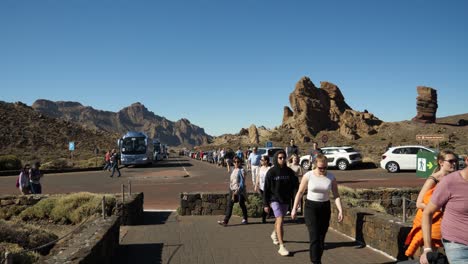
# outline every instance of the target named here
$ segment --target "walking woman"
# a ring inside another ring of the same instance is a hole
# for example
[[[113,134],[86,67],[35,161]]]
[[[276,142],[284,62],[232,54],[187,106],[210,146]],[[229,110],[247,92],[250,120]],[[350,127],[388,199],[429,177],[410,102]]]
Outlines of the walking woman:
[[[261,157],[260,162],[261,165],[259,171],[259,175],[256,179],[254,190],[257,192],[259,192],[262,197],[263,197],[266,174],[270,168],[269,159],[269,157],[265,155]],[[266,220],[267,214],[264,209],[263,211],[262,209],[262,223],[266,223]]]
[[[30,182],[30,164],[25,164],[20,173],[18,180],[18,187],[23,195],[26,195],[31,193]]]
[[[247,209],[245,203],[247,197],[245,181],[245,172],[241,165],[242,163],[239,157],[236,156],[233,158],[234,168],[231,173],[230,178],[229,194],[228,199],[224,220],[218,221],[218,225],[219,224],[226,227],[229,222],[230,218],[232,214],[234,203],[239,202],[240,207],[242,211],[243,217],[242,224],[247,224],[248,222]]]
[[[300,204],[304,192],[307,188],[307,197],[304,212],[306,225],[309,233],[310,243],[310,259],[313,264],[321,264],[321,260],[324,248],[325,237],[328,230],[331,214],[331,209],[329,193],[332,191],[338,211],[338,223],[343,220],[342,206],[335,177],[333,174],[327,172],[327,157],[319,153],[314,161],[314,169],[306,173],[303,177],[297,194],[295,198],[293,208],[291,214],[292,219],[296,218],[296,211]]]
[[[427,204],[428,204],[437,184],[447,175],[455,171],[457,167],[458,160],[454,152],[447,150],[442,150],[437,157],[437,167],[432,175],[428,177],[419,193],[416,203],[418,210],[413,221],[413,226],[406,239],[405,244],[408,247],[404,254],[409,257],[413,257],[416,252],[424,243],[423,239],[421,226],[422,222],[423,211]],[[433,214],[432,223],[432,242],[436,248],[443,247],[442,243],[441,226],[443,211],[438,211]]]

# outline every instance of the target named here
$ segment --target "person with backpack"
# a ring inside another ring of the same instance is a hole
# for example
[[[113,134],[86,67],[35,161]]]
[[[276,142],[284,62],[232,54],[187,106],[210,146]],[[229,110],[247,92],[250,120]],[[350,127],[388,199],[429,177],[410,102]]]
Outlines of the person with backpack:
[[[17,184],[16,186],[24,196],[31,193],[30,184],[30,164],[25,164],[23,168],[21,170],[17,180]]]
[[[32,194],[41,194],[42,192],[42,187],[40,181],[40,180],[43,176],[42,172],[40,170],[40,162],[35,162],[32,167],[29,171],[30,186],[30,190]]]
[[[116,177],[120,177],[121,175],[121,173],[119,169],[118,162],[119,158],[119,154],[117,153],[115,149],[112,149],[111,160],[110,158],[112,173],[110,176],[111,177],[113,177],[116,170],[118,172],[118,176]]]
[[[248,224],[248,220],[247,209],[245,203],[247,199],[246,187],[245,182],[245,172],[241,165],[241,160],[236,155],[233,160],[234,168],[230,176],[229,194],[227,198],[228,200],[224,219],[217,222],[223,226],[227,226],[231,217],[234,204],[235,203],[239,202],[240,207],[243,215],[242,224]]]

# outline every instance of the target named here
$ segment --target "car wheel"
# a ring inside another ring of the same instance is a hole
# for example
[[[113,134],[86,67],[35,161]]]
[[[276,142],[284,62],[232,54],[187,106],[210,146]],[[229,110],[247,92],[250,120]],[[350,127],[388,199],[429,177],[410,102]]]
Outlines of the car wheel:
[[[301,165],[304,170],[308,170],[310,169],[310,165],[309,160],[303,160],[301,164]]]
[[[391,173],[395,173],[399,171],[399,165],[395,162],[390,162],[388,163],[387,163],[386,167],[387,171]]]
[[[348,168],[349,164],[347,161],[342,159],[343,160],[339,160],[337,163],[337,166],[339,170],[346,170]]]

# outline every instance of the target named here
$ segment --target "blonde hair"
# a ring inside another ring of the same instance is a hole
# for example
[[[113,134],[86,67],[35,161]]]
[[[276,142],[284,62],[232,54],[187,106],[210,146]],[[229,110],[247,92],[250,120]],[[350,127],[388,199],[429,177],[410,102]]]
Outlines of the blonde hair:
[[[320,162],[324,162],[322,163],[328,164],[328,162],[327,157],[323,154],[318,154],[313,162],[312,167],[312,169],[315,169],[317,167],[317,163]]]

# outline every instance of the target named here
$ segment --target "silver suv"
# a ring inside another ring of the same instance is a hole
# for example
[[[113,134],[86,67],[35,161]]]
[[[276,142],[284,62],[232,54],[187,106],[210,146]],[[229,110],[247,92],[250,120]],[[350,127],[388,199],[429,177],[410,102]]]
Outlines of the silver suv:
[[[347,170],[351,166],[353,166],[362,162],[362,155],[357,151],[353,148],[349,146],[343,146],[341,147],[325,147],[321,148],[322,153],[327,157],[328,163],[328,167],[336,167],[341,170]],[[306,170],[310,169],[310,163],[311,155],[305,155],[300,158],[300,163],[302,167]]]

